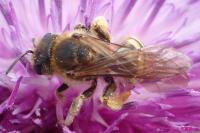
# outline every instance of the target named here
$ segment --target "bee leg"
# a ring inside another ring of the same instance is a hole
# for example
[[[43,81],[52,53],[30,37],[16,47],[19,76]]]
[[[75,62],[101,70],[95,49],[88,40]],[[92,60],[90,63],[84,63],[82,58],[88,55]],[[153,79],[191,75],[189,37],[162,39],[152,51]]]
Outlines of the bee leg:
[[[121,52],[125,50],[127,50],[134,49],[132,50],[136,49],[140,49],[143,48],[143,44],[138,40],[134,38],[130,37],[126,38],[121,44],[124,46],[125,46],[127,47],[122,47],[117,50],[117,52]]]
[[[138,40],[132,37],[127,37],[129,38],[125,39],[126,40],[121,43],[128,47],[132,49],[140,49],[144,47],[142,43]]]
[[[74,27],[74,31],[72,32],[72,36],[81,36],[82,34],[86,34],[88,31],[86,27],[82,24],[78,24]]]
[[[73,100],[73,101],[68,112],[68,114],[65,120],[65,125],[70,126],[73,121],[75,117],[76,116],[78,115],[83,104],[83,102],[93,94],[95,89],[96,89],[97,81],[98,80],[94,79],[91,86],[81,94]]]
[[[96,17],[93,21],[91,25],[90,31],[95,34],[98,38],[103,39],[105,41],[110,42],[111,38],[109,32],[108,23],[104,17],[102,16],[98,16],[100,17]]]
[[[62,96],[62,93],[67,89],[70,87],[66,84],[64,83],[62,84],[57,88],[56,93],[59,98],[63,97]]]
[[[105,77],[105,81],[109,84],[106,87],[104,92],[103,95],[100,100],[101,100],[101,102],[108,106],[110,108],[114,110],[118,110],[122,108],[125,100],[129,97],[130,93],[130,91],[127,91],[122,93],[118,95],[114,94],[117,86],[116,85],[112,77]]]
[[[87,29],[85,25],[81,24],[77,24],[74,28],[74,30],[80,30],[87,31]]]

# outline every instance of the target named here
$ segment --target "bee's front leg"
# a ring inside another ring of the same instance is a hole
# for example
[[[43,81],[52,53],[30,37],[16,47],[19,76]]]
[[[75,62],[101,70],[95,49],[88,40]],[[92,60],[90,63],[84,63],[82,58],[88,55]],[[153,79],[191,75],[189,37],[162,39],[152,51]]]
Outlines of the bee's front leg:
[[[96,34],[97,37],[105,41],[110,42],[111,38],[109,32],[108,22],[106,20],[103,16],[98,16],[100,17],[96,17],[93,21],[91,25],[90,32],[91,32],[95,34]]]
[[[76,116],[78,115],[83,104],[84,100],[85,100],[91,96],[94,92],[95,88],[96,90],[97,81],[98,80],[94,79],[91,86],[80,95],[74,99],[71,105],[66,118],[65,121],[65,125],[70,126],[73,121],[75,117]]]
[[[124,104],[124,101],[129,97],[130,93],[130,91],[126,91],[121,93],[117,95],[115,92],[115,91],[117,87],[115,83],[113,78],[109,76],[110,77],[105,77],[105,81],[109,84],[106,87],[104,92],[100,100],[101,100],[101,102],[108,106],[110,108],[114,110],[118,110],[122,108]]]

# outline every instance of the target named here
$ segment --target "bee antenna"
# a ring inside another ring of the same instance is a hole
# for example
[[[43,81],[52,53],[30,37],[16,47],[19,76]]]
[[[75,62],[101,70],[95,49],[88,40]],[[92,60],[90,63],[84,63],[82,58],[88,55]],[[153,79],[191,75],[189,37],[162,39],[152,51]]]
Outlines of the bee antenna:
[[[14,62],[10,65],[5,74],[7,75],[12,69],[18,61],[26,55],[30,53],[34,54],[33,53],[33,51],[31,50],[26,51],[24,54],[23,54],[18,57],[17,58]]]

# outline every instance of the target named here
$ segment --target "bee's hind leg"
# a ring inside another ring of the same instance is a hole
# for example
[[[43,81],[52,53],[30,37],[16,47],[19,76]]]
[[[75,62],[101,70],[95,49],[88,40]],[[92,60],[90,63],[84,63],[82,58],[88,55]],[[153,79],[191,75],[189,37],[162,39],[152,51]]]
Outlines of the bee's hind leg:
[[[110,108],[114,110],[118,110],[122,108],[124,104],[124,101],[129,97],[130,93],[130,91],[123,92],[117,95],[115,92],[117,87],[115,83],[113,78],[109,76],[107,77],[105,77],[105,81],[109,84],[106,87],[104,92],[101,98],[100,99],[102,103],[103,103]]]
[[[111,96],[112,96],[116,89],[116,83],[115,85],[114,81],[112,77],[106,77],[104,78],[105,80],[108,84],[106,87],[100,100],[102,100],[100,101],[111,108],[114,108],[112,107],[113,105],[112,103],[111,105],[109,101]]]
[[[96,89],[97,81],[98,80],[94,79],[91,86],[81,94],[73,100],[73,101],[68,112],[67,116],[65,120],[65,125],[69,126],[70,125],[71,125],[75,117],[76,116],[78,115],[83,104],[84,100],[85,100],[91,96],[93,94],[95,89]]]
[[[99,17],[96,17],[93,21],[91,25],[90,32],[94,33],[97,37],[105,41],[110,42],[111,38],[109,33],[109,29],[107,20],[102,16],[97,16]]]
[[[142,43],[137,39],[132,37],[129,37],[125,39],[122,43],[122,45],[124,45],[132,49],[140,49],[144,47]]]

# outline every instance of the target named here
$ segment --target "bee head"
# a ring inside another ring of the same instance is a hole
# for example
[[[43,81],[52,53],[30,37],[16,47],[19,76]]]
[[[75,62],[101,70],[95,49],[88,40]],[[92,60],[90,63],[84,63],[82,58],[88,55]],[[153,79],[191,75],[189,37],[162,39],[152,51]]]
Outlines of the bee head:
[[[34,64],[33,67],[36,73],[39,74],[51,74],[52,72],[50,64],[51,50],[53,43],[53,42],[55,39],[57,35],[49,33],[48,33],[44,35],[36,48],[34,52],[33,59]]]

